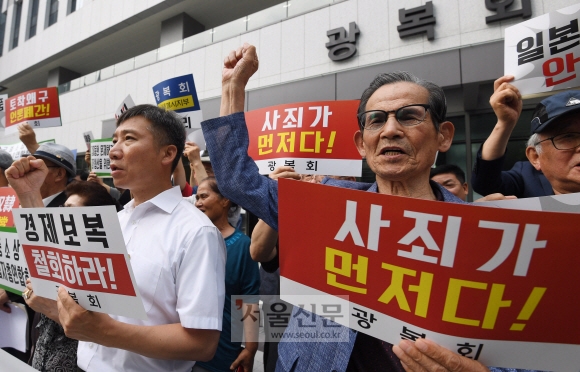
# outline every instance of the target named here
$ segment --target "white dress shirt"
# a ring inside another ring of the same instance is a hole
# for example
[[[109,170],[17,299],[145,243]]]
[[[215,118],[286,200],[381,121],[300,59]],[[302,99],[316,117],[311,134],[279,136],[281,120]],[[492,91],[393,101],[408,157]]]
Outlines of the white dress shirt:
[[[179,187],[174,187],[135,207],[132,200],[118,214],[126,246],[131,259],[131,265],[149,320],[141,320],[118,316],[111,317],[125,323],[147,326],[179,323],[185,328],[221,330],[225,291],[225,273],[226,251],[225,244],[220,232],[204,214],[182,198]],[[78,355],[78,366],[85,371],[190,371],[195,362],[191,361],[153,359],[125,350],[105,347],[94,343],[79,342]]]

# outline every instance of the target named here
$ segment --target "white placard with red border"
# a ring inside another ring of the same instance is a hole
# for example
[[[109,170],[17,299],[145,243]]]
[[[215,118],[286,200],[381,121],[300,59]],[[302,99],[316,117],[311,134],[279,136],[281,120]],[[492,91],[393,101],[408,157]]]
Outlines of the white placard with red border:
[[[99,207],[53,208],[23,208],[12,211],[23,251],[27,262],[35,293],[40,296],[56,300],[58,287],[64,286],[79,305],[87,310],[140,319],[147,319],[142,301],[130,263],[115,207],[111,206]]]

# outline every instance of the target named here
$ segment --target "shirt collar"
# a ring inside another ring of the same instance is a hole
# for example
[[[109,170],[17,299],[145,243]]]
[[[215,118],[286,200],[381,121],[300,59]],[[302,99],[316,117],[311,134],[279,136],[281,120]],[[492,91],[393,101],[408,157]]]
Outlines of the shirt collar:
[[[173,211],[182,200],[183,198],[179,186],[174,186],[150,199],[136,207],[140,207],[142,205],[154,205],[170,215]],[[128,212],[132,212],[136,208],[134,205],[135,202],[134,199],[125,205],[124,210]]]
[[[45,207],[53,201],[62,191],[60,191],[56,193],[43,199],[43,203]]]
[[[458,203],[463,204],[470,204],[458,198],[446,189],[434,181],[430,180],[429,182],[432,189],[435,195],[437,201],[441,201]],[[367,192],[378,192],[378,187],[376,181],[368,188]]]

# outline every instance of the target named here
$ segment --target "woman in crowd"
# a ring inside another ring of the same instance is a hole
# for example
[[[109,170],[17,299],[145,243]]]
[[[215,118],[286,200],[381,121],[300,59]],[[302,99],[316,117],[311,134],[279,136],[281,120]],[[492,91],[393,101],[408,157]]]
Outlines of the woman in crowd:
[[[193,372],[213,371],[217,372],[235,370],[240,366],[247,372],[252,370],[254,358],[258,347],[258,325],[257,317],[245,316],[248,312],[253,315],[258,313],[258,298],[260,283],[260,276],[257,263],[252,260],[249,249],[250,239],[240,231],[234,228],[228,221],[228,215],[235,213],[239,207],[221,195],[215,177],[208,177],[199,184],[196,196],[196,207],[206,214],[209,218],[220,231],[226,243],[227,250],[226,273],[226,296],[223,314],[223,325],[217,350],[213,359],[208,362],[198,362],[194,367]],[[237,313],[232,314],[231,309],[232,296],[236,295],[255,296],[255,300],[249,301],[245,298],[244,303]],[[245,348],[241,348],[241,342],[235,342],[231,340],[241,340],[241,328],[236,332],[236,325],[232,328],[232,319],[241,319],[246,318],[243,325],[243,331],[245,338]]]

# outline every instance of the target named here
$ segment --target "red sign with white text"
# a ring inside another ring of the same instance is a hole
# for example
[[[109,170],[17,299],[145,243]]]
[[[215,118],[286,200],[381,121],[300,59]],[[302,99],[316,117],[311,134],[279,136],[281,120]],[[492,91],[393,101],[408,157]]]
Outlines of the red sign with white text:
[[[59,102],[58,91],[58,87],[48,87],[25,92],[9,98],[6,100],[5,115],[6,133],[12,133],[16,132],[18,124],[28,121],[33,129],[40,128],[59,126],[61,125]]]
[[[362,169],[362,159],[354,143],[354,134],[358,129],[357,119],[358,99],[347,101],[326,101],[297,103],[274,106],[247,112],[245,116],[250,139],[248,153],[256,162],[262,174],[267,174],[280,166],[293,166],[297,173],[345,176],[360,176]]]
[[[580,222],[580,214],[508,210],[406,198],[285,180],[279,180],[280,265],[282,280],[281,295],[314,294],[347,295],[352,305],[350,322],[337,322],[394,344],[405,338],[427,337],[463,355],[468,343],[481,362],[495,366],[549,370],[567,370],[580,364],[580,337],[577,318],[580,308],[580,297],[575,289],[580,277],[578,266],[580,251],[573,237]]]
[[[12,211],[15,208],[19,208],[19,201],[17,196],[14,190],[10,187],[0,187],[0,227],[14,227],[14,221]]]

